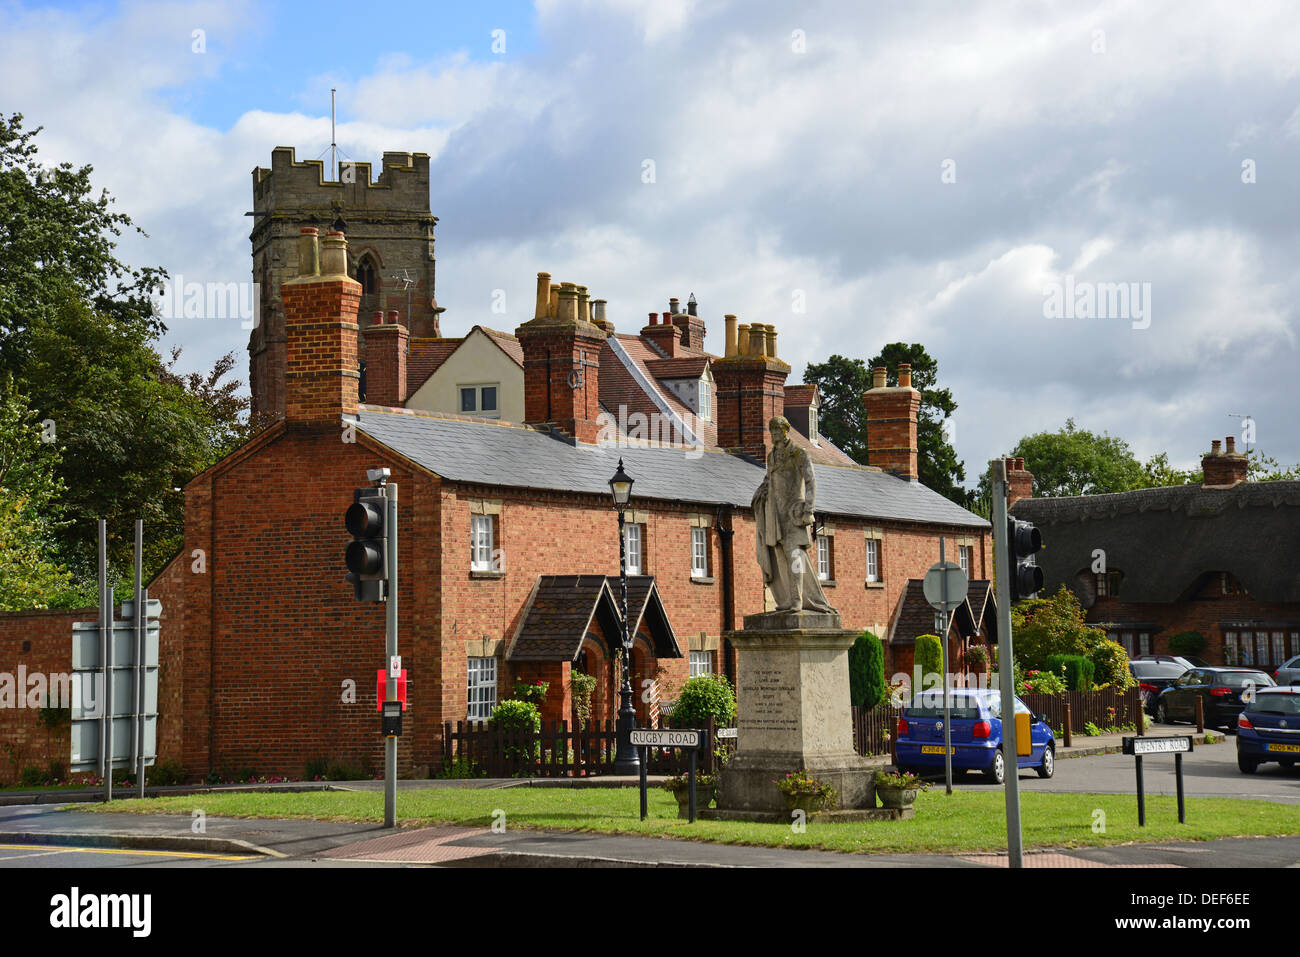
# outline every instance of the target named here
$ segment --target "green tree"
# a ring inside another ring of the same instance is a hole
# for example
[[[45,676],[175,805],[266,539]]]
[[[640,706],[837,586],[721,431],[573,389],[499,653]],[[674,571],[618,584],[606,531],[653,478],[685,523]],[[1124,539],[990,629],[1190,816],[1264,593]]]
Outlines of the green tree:
[[[926,676],[933,674],[943,676],[942,656],[943,652],[941,640],[937,635],[926,634],[918,636],[915,641],[914,654],[914,663],[920,666],[921,670],[922,683],[921,688],[925,687]]]
[[[835,445],[860,464],[868,464],[866,415],[862,395],[872,387],[871,368],[885,366],[887,385],[897,386],[897,371],[899,363],[911,363],[912,384],[921,394],[918,416],[918,470],[921,483],[960,504],[966,504],[968,494],[961,484],[965,479],[964,465],[947,439],[942,423],[958,408],[949,389],[938,388],[938,364],[921,343],[888,343],[870,362],[833,355],[823,363],[810,363],[805,370],[804,382],[818,386],[822,401],[818,427]]]
[[[1143,469],[1124,440],[1105,433],[1099,435],[1076,427],[1074,419],[1070,417],[1062,429],[1056,432],[1041,432],[1022,438],[1009,455],[1024,458],[1027,469],[1034,474],[1034,495],[1042,497],[1073,496],[1126,491],[1141,486]]]
[[[850,648],[848,661],[851,705],[860,707],[871,708],[883,701],[887,693],[884,671],[884,655],[881,640],[869,631],[864,631]]]
[[[1015,657],[1026,670],[1051,670],[1047,660],[1054,655],[1081,655],[1090,658],[1107,639],[1105,632],[1086,623],[1084,612],[1078,599],[1064,584],[1049,598],[1028,599],[1015,605],[1011,612]]]
[[[734,691],[727,678],[720,674],[707,673],[692,677],[683,683],[671,715],[671,724],[677,728],[704,728],[709,717],[713,717],[718,728],[732,725],[736,716],[736,701]]]
[[[69,571],[53,558],[55,537],[62,524],[59,497],[63,487],[55,474],[59,464],[58,448],[42,439],[45,431],[22,395],[17,392],[10,376],[0,382],[0,570],[0,611],[89,604],[73,583]]]

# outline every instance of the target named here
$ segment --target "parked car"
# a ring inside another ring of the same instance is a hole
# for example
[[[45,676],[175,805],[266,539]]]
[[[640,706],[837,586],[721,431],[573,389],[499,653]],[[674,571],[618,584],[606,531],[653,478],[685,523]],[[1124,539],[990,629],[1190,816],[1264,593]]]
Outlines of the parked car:
[[[1195,656],[1182,656],[1162,654],[1146,654],[1133,657],[1130,661],[1143,661],[1181,664],[1184,668],[1203,667],[1210,667],[1209,663]]]
[[[1282,664],[1274,673],[1274,680],[1279,685],[1295,685],[1300,684],[1300,655],[1296,655]]]
[[[980,689],[955,689],[950,691],[950,736],[954,771],[979,771],[990,781],[1001,785],[1005,779],[1005,760],[1001,750],[1002,738],[1001,699],[999,691]],[[897,762],[900,771],[919,774],[944,768],[943,695],[938,690],[918,693],[898,721]],[[1018,767],[1033,767],[1042,778],[1051,778],[1054,772],[1055,738],[1043,717],[1035,715],[1031,724],[1031,753],[1018,759]],[[1033,714],[1020,699],[1015,698],[1016,713]]]
[[[1195,720],[1195,700],[1199,697],[1203,704],[1204,723],[1207,727],[1231,729],[1236,726],[1237,718],[1256,689],[1275,686],[1274,680],[1266,673],[1255,669],[1218,666],[1214,667],[1190,669],[1170,686],[1158,694],[1156,706],[1156,720],[1161,723]]]
[[[1129,668],[1130,672],[1139,683],[1139,691],[1145,711],[1154,718],[1156,711],[1156,701],[1161,691],[1170,686],[1190,668],[1174,661],[1156,661],[1143,658],[1130,661]]]
[[[1293,768],[1300,756],[1300,688],[1289,686],[1278,686],[1259,690],[1238,717],[1237,752],[1239,769],[1244,773],[1253,773],[1261,763],[1277,761],[1285,768]]]

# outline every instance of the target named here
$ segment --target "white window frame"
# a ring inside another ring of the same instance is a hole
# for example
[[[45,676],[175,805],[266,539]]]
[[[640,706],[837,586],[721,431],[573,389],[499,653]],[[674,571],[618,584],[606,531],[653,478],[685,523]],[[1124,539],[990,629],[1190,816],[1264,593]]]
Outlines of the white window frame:
[[[713,657],[711,652],[705,651],[689,651],[689,676],[694,677],[704,674],[713,674]]]
[[[698,397],[699,418],[704,421],[712,421],[712,399],[709,376],[705,375],[699,380],[698,387]]]
[[[691,527],[691,578],[708,578],[708,540],[707,529],[702,527]]]
[[[1151,633],[1146,631],[1138,632],[1138,646],[1140,655],[1146,655],[1151,654]]]
[[[638,523],[627,523],[624,527],[624,534],[626,546],[626,566],[628,575],[643,575],[643,526]]]
[[[469,656],[467,660],[467,721],[486,721],[490,718],[497,705],[497,659],[493,657],[481,657]]]
[[[880,556],[881,540],[877,538],[867,538],[866,543],[866,581],[872,583],[881,581],[880,568]]]
[[[493,571],[493,556],[495,545],[495,516],[488,514],[473,514],[471,518],[471,571]]]
[[[1235,630],[1225,630],[1224,635],[1224,652],[1225,664],[1229,666],[1235,666],[1239,664],[1239,654],[1238,635]]]
[[[823,535],[817,538],[817,576],[820,581],[831,581],[831,537]]]
[[[959,545],[959,565],[969,580],[971,573],[971,567],[973,560],[973,547],[968,545]]]
[[[480,417],[491,418],[500,418],[501,392],[500,383],[487,382],[485,383],[466,383],[457,385],[457,412],[463,414],[472,414]],[[496,389],[496,410],[483,411],[483,391],[486,387]],[[463,390],[474,389],[474,399],[475,409],[466,411],[463,406]]]

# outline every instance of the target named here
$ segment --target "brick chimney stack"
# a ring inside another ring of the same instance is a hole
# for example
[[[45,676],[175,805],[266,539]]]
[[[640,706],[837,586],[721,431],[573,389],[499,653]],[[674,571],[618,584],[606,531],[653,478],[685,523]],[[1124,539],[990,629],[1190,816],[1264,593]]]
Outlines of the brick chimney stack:
[[[893,387],[886,386],[886,367],[876,367],[873,371],[873,387],[863,394],[867,420],[868,464],[912,481],[918,480],[918,440],[917,421],[921,394],[911,385],[911,368],[909,363],[900,363],[898,367],[898,385]]]
[[[704,320],[697,315],[697,304],[692,293],[686,312],[681,312],[678,298],[670,298],[670,311],[665,316],[665,321],[670,322],[679,334],[681,344],[689,348],[703,351],[706,330]]]
[[[1005,461],[1005,465],[1007,481],[1007,507],[1011,508],[1021,499],[1032,498],[1034,476],[1025,468],[1025,459],[1007,457]]]
[[[748,348],[739,350],[736,354],[713,360],[711,367],[717,390],[717,407],[716,412],[718,445],[730,451],[745,453],[764,463],[771,450],[771,438],[768,426],[771,418],[784,415],[784,386],[791,367],[773,354],[767,354],[768,342],[775,353],[775,331],[762,324],[739,325],[748,337]]]
[[[1248,477],[1249,462],[1246,456],[1235,451],[1235,436],[1228,436],[1223,441],[1225,448],[1221,452],[1219,440],[1213,440],[1211,451],[1202,458],[1203,478],[1203,487],[1231,487],[1246,481]]]
[[[641,329],[640,336],[652,343],[665,356],[671,358],[681,355],[681,334],[677,327],[672,324],[673,316],[669,313],[664,313],[662,323],[658,322],[658,314],[650,312],[648,324]]]
[[[390,309],[388,324],[383,323],[383,312],[374,312],[374,323],[364,328],[366,364],[366,403],[394,407],[402,406],[407,396],[407,365],[409,334],[407,327],[400,322],[400,312]]]
[[[514,331],[524,352],[524,381],[525,423],[549,426],[579,441],[595,442],[599,432],[599,355],[608,332],[590,321],[590,303],[587,289],[570,282],[551,284],[549,273],[538,273],[535,317]]]
[[[359,365],[357,351],[360,284],[346,275],[346,238],[342,232],[330,231],[321,242],[316,227],[301,228],[298,246],[298,276],[282,282],[281,295],[286,327],[286,374],[285,417],[290,426],[338,430],[341,416],[358,412]]]

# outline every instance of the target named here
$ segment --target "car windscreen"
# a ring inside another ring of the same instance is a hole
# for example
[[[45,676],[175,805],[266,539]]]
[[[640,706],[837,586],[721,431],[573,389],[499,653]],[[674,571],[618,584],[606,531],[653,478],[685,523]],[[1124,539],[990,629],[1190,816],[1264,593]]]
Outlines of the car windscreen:
[[[944,706],[943,695],[941,691],[918,693],[904,713],[906,717],[919,718],[944,718]],[[978,701],[967,695],[949,695],[950,718],[955,719],[977,720],[982,717]]]
[[[1222,685],[1232,688],[1243,688],[1250,684],[1258,687],[1275,685],[1271,678],[1266,673],[1250,671],[1240,672],[1222,672],[1218,674],[1218,680]]]
[[[1154,662],[1136,662],[1131,662],[1134,675],[1138,678],[1177,678],[1187,671],[1187,668],[1176,663]]]
[[[1300,695],[1288,693],[1275,693],[1271,694],[1258,694],[1248,707],[1247,712],[1261,714],[1300,715]]]

